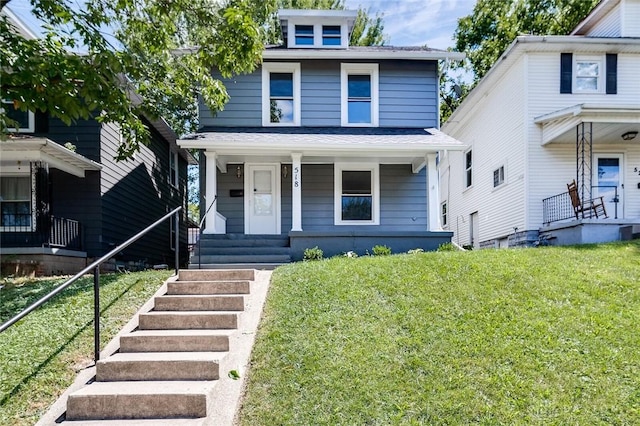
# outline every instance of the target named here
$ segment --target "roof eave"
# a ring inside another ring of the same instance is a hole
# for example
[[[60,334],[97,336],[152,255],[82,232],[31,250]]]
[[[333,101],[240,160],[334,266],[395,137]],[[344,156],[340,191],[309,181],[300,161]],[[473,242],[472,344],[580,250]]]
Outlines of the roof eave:
[[[268,49],[263,52],[263,59],[267,60],[316,59],[363,59],[368,60],[391,59],[420,60],[453,60],[457,61],[462,60],[467,56],[463,53],[459,52],[439,51],[405,51],[401,50],[375,51],[352,50],[348,49],[344,50],[332,50],[328,49],[324,50],[298,49]]]

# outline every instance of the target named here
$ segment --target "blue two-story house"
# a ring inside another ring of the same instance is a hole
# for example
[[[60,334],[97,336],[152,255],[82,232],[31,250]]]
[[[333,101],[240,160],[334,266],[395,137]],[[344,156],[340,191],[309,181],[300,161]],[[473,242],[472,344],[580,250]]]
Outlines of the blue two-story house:
[[[351,250],[361,254],[375,245],[386,245],[396,252],[419,248],[430,250],[451,239],[451,232],[442,232],[439,221],[437,151],[465,149],[463,144],[439,131],[439,103],[438,60],[461,59],[463,54],[422,47],[349,46],[349,35],[358,12],[346,10],[285,10],[279,11],[284,44],[265,48],[262,65],[251,74],[225,79],[214,69],[213,75],[225,84],[231,99],[223,111],[215,112],[200,104],[200,132],[177,142],[181,147],[201,150],[201,181],[204,187],[201,211],[206,214],[204,234],[224,234],[227,239],[279,235],[290,244],[292,259],[301,259],[305,248],[319,246],[327,257]]]

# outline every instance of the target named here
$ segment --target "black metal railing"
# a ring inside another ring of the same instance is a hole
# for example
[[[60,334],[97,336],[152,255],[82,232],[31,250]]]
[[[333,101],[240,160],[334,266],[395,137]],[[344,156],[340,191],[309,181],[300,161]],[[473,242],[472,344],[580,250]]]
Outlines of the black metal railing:
[[[149,226],[130,238],[126,241],[86,267],[71,278],[40,299],[12,318],[0,325],[0,333],[4,331],[61,292],[87,273],[93,271],[94,281],[94,358],[97,364],[100,356],[100,298],[99,285],[100,265],[113,257],[127,247],[132,244],[162,223],[173,216],[174,220],[175,238],[175,275],[178,276],[179,266],[179,213],[183,207],[177,207]]]
[[[20,215],[12,215],[4,220],[1,227],[2,233],[1,241],[3,246],[24,247],[52,247],[63,248],[71,250],[83,250],[82,229],[81,225],[78,221],[53,216],[38,220],[35,229],[32,229],[31,214],[22,214]]]
[[[213,206],[215,203],[217,199],[217,195],[216,193],[213,200],[208,207],[201,219],[199,223],[199,230],[197,243],[198,259],[198,269],[201,269],[201,242],[203,231],[203,225],[210,210]]]
[[[568,191],[551,196],[542,200],[543,204],[543,223],[547,224],[558,221],[569,219],[575,219],[576,217],[575,211],[572,205],[570,196]],[[614,212],[606,212],[610,218],[612,213],[614,218],[618,219],[618,204],[620,200],[617,186],[609,186],[601,185],[599,186],[593,186],[592,189],[598,189],[602,190],[607,189],[613,189],[614,196],[608,200],[606,195],[604,201],[614,203]],[[583,212],[582,218],[592,218],[585,212]]]

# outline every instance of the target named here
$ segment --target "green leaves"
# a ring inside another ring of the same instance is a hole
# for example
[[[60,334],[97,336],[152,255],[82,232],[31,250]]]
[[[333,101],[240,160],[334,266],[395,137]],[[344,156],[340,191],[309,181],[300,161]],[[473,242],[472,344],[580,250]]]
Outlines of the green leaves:
[[[261,60],[264,21],[274,8],[274,1],[230,0],[223,2],[215,0],[87,0],[80,10],[76,4],[51,0],[31,0],[34,15],[44,22],[43,37],[37,40],[25,40],[9,23],[6,16],[0,17],[0,26],[3,42],[0,47],[2,75],[2,98],[16,100],[20,110],[44,111],[68,124],[81,118],[96,117],[99,121],[119,123],[123,136],[123,142],[118,151],[118,159],[128,158],[149,140],[149,131],[141,120],[142,115],[151,118],[163,116],[180,135],[197,129],[197,103],[198,95],[214,111],[220,111],[229,98],[222,83],[211,76],[212,67],[217,67],[225,77],[253,71]],[[0,113],[0,132],[8,132],[6,114]]]

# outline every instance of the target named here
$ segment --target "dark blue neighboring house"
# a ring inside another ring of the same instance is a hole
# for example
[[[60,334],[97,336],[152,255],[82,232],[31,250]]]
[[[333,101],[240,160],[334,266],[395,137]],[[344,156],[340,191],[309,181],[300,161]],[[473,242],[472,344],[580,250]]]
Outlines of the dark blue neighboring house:
[[[362,255],[376,245],[388,245],[394,253],[417,248],[432,250],[451,239],[451,232],[442,231],[439,218],[438,176],[436,165],[439,151],[465,149],[463,144],[439,131],[439,97],[438,60],[462,59],[463,54],[421,47],[349,47],[349,38],[357,11],[298,10],[279,11],[283,44],[265,48],[262,65],[253,73],[225,79],[214,69],[213,75],[224,82],[231,99],[223,111],[213,113],[203,103],[200,108],[200,132],[177,142],[181,147],[201,150],[204,155],[200,163],[203,192],[202,211],[208,210],[204,232],[211,239],[241,239],[254,236],[254,243],[278,236],[285,239],[294,260],[301,259],[305,248],[319,246],[328,257],[352,250]]]

